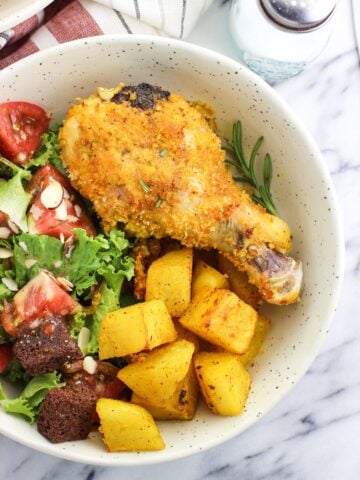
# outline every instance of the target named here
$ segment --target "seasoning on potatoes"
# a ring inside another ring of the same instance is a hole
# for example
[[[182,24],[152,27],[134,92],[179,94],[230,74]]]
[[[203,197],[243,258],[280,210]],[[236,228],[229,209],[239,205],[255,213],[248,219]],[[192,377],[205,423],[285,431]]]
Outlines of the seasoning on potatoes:
[[[183,381],[189,370],[194,350],[194,344],[185,340],[179,340],[151,351],[142,361],[130,364],[119,371],[117,377],[139,396],[148,401],[156,405],[163,404],[164,400],[173,396]]]
[[[161,450],[165,448],[165,444],[155,423],[151,415],[143,408],[137,405],[122,401],[105,398],[101,398],[97,401],[96,410],[100,420],[100,430],[104,436],[104,442],[107,448],[110,452],[125,451],[142,451]]]
[[[222,274],[212,267],[208,265],[202,260],[198,260],[196,263],[193,275],[192,284],[192,298],[204,288],[222,288],[229,289],[229,283],[226,277]]]
[[[215,289],[209,290],[205,289],[198,294],[192,301],[190,306],[186,312],[179,320],[183,326],[207,341],[221,347],[230,352],[240,354],[244,353],[248,347],[253,336],[258,315],[255,310],[244,302],[235,294],[229,290],[221,289]]]
[[[163,301],[159,300],[148,301],[114,311],[105,315],[102,321],[99,334],[99,359],[105,359],[124,356],[146,350],[150,350],[162,344],[170,342],[175,340],[177,336],[172,320]]]
[[[185,312],[190,303],[191,295],[191,285],[193,256],[192,249],[186,248],[169,252],[162,257],[156,260],[150,265],[147,276],[146,287],[146,300],[160,299],[164,301],[172,317],[179,317]]]
[[[210,410],[215,414],[228,416],[237,415],[243,412],[249,392],[251,380],[248,372],[239,359],[238,355],[227,353],[197,352],[194,357],[194,364],[196,374],[202,394]]]
[[[131,402],[143,406],[155,419],[162,420],[190,420],[194,417],[196,410],[198,398],[198,386],[193,365],[191,365],[188,373],[185,378],[176,391],[174,395],[157,404],[152,401],[146,400],[133,393]]]

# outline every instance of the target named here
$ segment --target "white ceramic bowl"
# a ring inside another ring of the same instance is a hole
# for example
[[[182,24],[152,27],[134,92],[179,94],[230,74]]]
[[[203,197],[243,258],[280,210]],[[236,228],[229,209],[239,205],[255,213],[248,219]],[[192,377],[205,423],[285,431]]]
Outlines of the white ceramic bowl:
[[[31,56],[0,73],[0,86],[3,101],[21,99],[37,103],[53,113],[54,120],[60,121],[74,98],[88,95],[98,86],[114,86],[120,81],[132,84],[144,81],[161,85],[166,89],[181,93],[189,99],[200,99],[215,106],[220,133],[228,135],[235,119],[243,120],[247,139],[251,143],[260,135],[265,135],[265,148],[272,154],[274,170],[273,191],[280,213],[290,224],[294,238],[294,255],[302,258],[304,265],[304,291],[301,303],[287,307],[269,307],[268,311],[273,322],[270,335],[265,344],[265,352],[257,358],[251,372],[253,383],[245,414],[237,417],[220,417],[211,415],[204,407],[200,408],[194,420],[189,422],[157,422],[167,446],[165,451],[141,453],[107,453],[100,438],[96,435],[85,441],[54,445],[50,443],[25,422],[0,411],[0,432],[21,443],[50,454],[91,464],[114,465],[136,465],[160,462],[187,456],[219,444],[239,434],[268,412],[293,386],[302,376],[316,356],[335,309],[343,271],[343,241],[335,192],[323,159],[315,143],[284,101],[271,88],[255,75],[232,60],[202,48],[175,40],[147,36],[117,35],[77,41],[56,47]]]

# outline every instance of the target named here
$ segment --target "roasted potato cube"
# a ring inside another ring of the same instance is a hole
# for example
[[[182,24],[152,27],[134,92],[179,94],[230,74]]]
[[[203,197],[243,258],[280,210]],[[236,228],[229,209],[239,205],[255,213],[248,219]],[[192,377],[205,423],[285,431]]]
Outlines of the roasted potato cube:
[[[172,317],[178,317],[182,315],[190,304],[191,290],[192,265],[193,259],[192,249],[185,248],[180,250],[170,252],[155,261],[150,265],[147,276],[146,287],[146,300],[160,299],[164,301]]]
[[[198,260],[195,267],[193,275],[192,286],[192,298],[204,288],[222,288],[229,289],[229,283],[226,277],[216,270],[201,260]]]
[[[200,347],[199,346],[199,339],[194,333],[189,330],[185,329],[179,322],[175,320],[174,323],[175,329],[177,333],[177,339],[180,340],[186,340],[194,344],[194,351],[195,352],[199,351]]]
[[[174,341],[177,335],[171,318],[163,301],[159,300],[153,300],[123,308],[105,315],[102,321],[99,333],[99,359],[104,359],[123,356],[136,353],[146,349],[152,349],[162,344]]]
[[[244,365],[249,364],[259,353],[263,343],[269,331],[270,327],[270,320],[263,316],[264,315],[259,314],[258,319],[256,323],[254,335],[246,352],[239,357],[241,361]]]
[[[161,450],[165,448],[165,444],[155,423],[151,415],[145,409],[140,406],[122,401],[105,398],[101,398],[97,401],[96,410],[100,420],[100,430],[104,436],[104,442],[107,448],[110,452],[125,451],[140,451]]]
[[[178,390],[189,370],[194,350],[194,344],[185,340],[180,340],[151,351],[142,361],[128,365],[119,371],[117,377],[139,396],[153,404],[161,404],[164,400],[174,396],[175,392]]]
[[[222,255],[223,254],[218,253],[218,267],[221,273],[227,276],[230,285],[230,289],[240,297],[245,303],[250,304],[253,308],[257,308],[261,302],[261,298],[257,288],[253,285],[249,283],[248,277],[246,273],[239,271],[233,263]]]
[[[173,396],[166,399],[160,404],[154,404],[140,397],[133,392],[131,402],[143,406],[152,415],[154,419],[163,420],[191,420],[195,415],[198,398],[198,386],[193,365],[191,365],[189,371],[184,380]]]
[[[237,415],[243,412],[247,398],[248,398],[251,380],[248,372],[239,359],[238,355],[226,353],[197,352],[194,357],[194,363],[196,374],[200,387],[200,389],[208,407],[213,413],[221,415]]]
[[[193,299],[190,306],[186,312],[179,320],[182,325],[204,339],[221,347],[230,352],[240,354],[244,353],[248,347],[253,336],[257,319],[257,312],[250,306],[245,303],[235,294],[229,290],[221,289],[213,289],[211,290],[203,290]]]

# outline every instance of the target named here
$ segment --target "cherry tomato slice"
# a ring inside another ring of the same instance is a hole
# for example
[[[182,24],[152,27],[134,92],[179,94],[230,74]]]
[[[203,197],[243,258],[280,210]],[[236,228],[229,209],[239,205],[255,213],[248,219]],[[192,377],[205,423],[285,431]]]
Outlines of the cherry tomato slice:
[[[91,236],[96,236],[96,231],[90,219],[86,213],[84,206],[79,196],[72,187],[69,182],[54,166],[47,164],[39,169],[33,177],[29,185],[28,190],[33,196],[32,205],[29,212],[28,219],[30,233],[37,234],[44,234],[66,240],[74,235],[73,228],[82,228]]]
[[[27,163],[40,145],[42,134],[47,131],[49,124],[49,117],[43,108],[37,105],[26,102],[9,102],[0,104],[0,152],[3,156],[17,164],[22,165]]]
[[[41,319],[48,313],[64,317],[75,313],[79,308],[79,304],[56,283],[57,282],[42,270],[38,275],[31,280],[20,290],[16,294],[13,300],[12,304],[5,303],[0,319],[5,331],[11,335],[16,335],[19,325],[23,322],[30,322],[36,319]]]
[[[4,372],[5,371],[13,356],[12,352],[12,348],[11,345],[3,344],[1,345],[0,346],[0,374]]]

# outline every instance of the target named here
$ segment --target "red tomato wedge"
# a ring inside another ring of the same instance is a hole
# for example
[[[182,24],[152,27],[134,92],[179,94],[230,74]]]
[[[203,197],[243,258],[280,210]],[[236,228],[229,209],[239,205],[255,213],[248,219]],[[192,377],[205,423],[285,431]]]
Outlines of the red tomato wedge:
[[[5,371],[13,356],[12,352],[12,348],[11,345],[3,344],[4,345],[0,345],[0,374],[4,372]]]
[[[42,271],[25,285],[14,297],[12,304],[5,304],[0,319],[5,331],[11,335],[16,335],[19,325],[23,322],[30,322],[43,317],[48,313],[63,317],[75,313],[80,307],[78,303],[67,293],[62,289],[54,279],[49,276],[46,272]]]
[[[44,234],[66,240],[73,235],[73,228],[82,228],[91,236],[96,236],[96,231],[90,219],[87,214],[79,196],[72,187],[69,182],[54,166],[47,164],[39,169],[33,177],[28,188],[29,193],[33,195],[33,200],[28,216],[29,232],[35,234]]]
[[[19,165],[26,164],[40,145],[42,135],[48,130],[50,118],[43,108],[37,105],[26,102],[8,102],[0,104],[0,153],[6,158]]]

